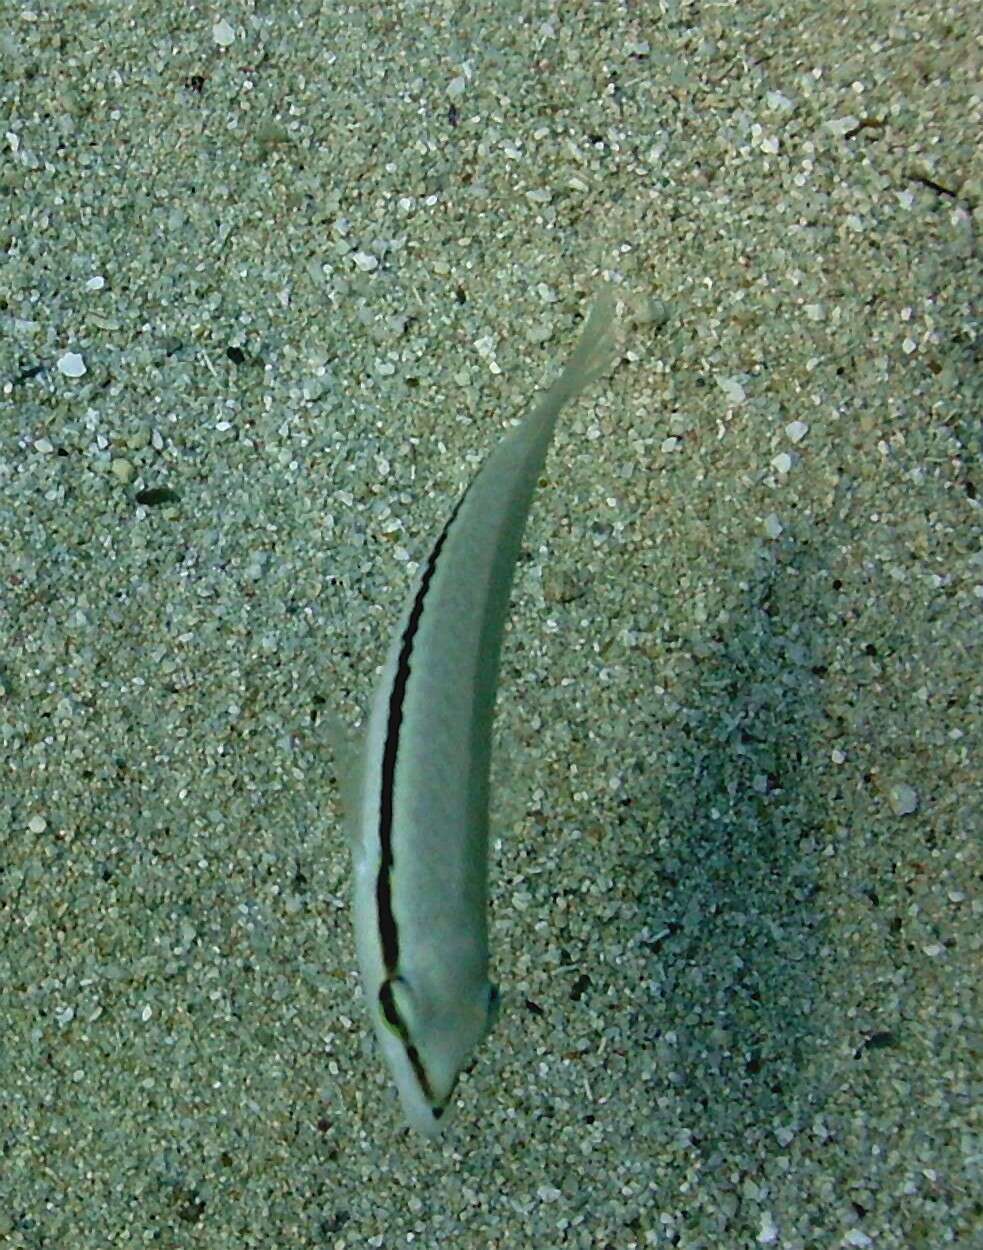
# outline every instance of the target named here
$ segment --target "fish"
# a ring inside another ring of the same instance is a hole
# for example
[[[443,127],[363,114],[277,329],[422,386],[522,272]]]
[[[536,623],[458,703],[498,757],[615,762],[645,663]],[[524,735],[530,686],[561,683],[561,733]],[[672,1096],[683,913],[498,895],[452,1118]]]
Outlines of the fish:
[[[425,1137],[435,1138],[445,1129],[459,1076],[496,1020],[500,994],[490,978],[488,899],[489,775],[501,646],[521,540],[534,493],[561,411],[613,365],[620,352],[616,294],[608,289],[597,296],[577,344],[560,375],[517,426],[487,455],[430,546],[391,638],[367,720],[352,803],[352,916],[363,993],[382,1053],[396,1086],[406,1122]]]

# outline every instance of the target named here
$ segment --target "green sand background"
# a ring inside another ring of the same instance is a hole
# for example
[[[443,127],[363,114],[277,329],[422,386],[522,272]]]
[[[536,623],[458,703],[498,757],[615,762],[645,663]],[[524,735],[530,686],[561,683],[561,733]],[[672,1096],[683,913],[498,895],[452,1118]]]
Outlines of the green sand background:
[[[980,374],[974,371],[982,181],[974,5],[601,3],[284,5],[10,4],[0,25],[0,771],[0,1245],[16,1247],[613,1247],[925,1250],[978,1246],[980,1220]],[[327,724],[357,722],[417,560],[482,456],[561,364],[602,276],[655,303],[616,370],[565,416],[532,514],[502,671],[495,813],[493,954],[506,1005],[459,1096],[454,1125],[436,1147],[405,1132],[362,1016],[347,906],[348,863]]]

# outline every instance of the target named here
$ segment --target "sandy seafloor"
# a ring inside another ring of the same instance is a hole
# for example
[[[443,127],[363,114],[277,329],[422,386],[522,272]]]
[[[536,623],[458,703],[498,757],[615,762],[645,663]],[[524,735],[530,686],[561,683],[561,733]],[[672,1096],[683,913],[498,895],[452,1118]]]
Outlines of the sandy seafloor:
[[[915,4],[496,3],[469,15],[455,4],[11,4],[3,15],[0,240],[0,1245],[25,1248],[200,1247],[722,1248],[968,1250],[980,1241],[980,373],[974,372],[982,182],[974,6]],[[333,714],[355,726],[418,559],[482,456],[565,359],[590,298],[605,278],[653,313],[628,333],[620,365],[563,419],[527,532],[501,677],[494,813],[493,946],[505,1010],[459,1091],[453,1126],[436,1146],[404,1130],[362,1014],[348,913],[348,859],[327,727]]]

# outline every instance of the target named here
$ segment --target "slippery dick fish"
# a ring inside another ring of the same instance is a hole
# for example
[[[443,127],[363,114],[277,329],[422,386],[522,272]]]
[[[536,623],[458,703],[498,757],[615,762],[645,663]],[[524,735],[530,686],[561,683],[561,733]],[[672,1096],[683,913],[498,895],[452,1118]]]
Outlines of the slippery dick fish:
[[[493,1021],[499,995],[489,979],[487,861],[490,750],[500,650],[517,556],[532,497],[561,409],[611,365],[617,354],[614,296],[607,293],[597,301],[563,373],[518,426],[489,454],[434,541],[394,633],[373,702],[363,748],[353,833],[355,934],[364,993],[373,1023],[410,1126],[433,1138],[443,1127],[458,1076]]]

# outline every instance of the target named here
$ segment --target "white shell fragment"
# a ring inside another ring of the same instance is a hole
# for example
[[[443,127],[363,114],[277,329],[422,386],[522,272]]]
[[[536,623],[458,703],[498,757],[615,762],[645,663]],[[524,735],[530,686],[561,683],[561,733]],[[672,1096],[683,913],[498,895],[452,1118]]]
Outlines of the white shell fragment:
[[[785,433],[789,440],[795,444],[799,443],[804,439],[808,432],[809,428],[808,424],[800,420],[796,420],[789,423],[785,426]]]
[[[847,115],[837,118],[831,119],[825,123],[826,129],[833,134],[842,137],[855,130],[859,124],[859,119],[853,115]]]
[[[81,355],[73,352],[66,352],[57,360],[57,369],[65,376],[71,378],[80,378],[88,371]]]
[[[223,18],[217,21],[212,28],[212,36],[214,43],[218,46],[223,48],[231,46],[235,40],[235,32],[229,22]]]
[[[904,783],[895,783],[890,786],[887,794],[888,802],[894,814],[899,816],[911,814],[917,810],[919,801],[917,792],[911,785]]]
[[[370,253],[362,251],[356,251],[351,254],[351,258],[356,266],[364,272],[371,272],[377,269],[379,264],[378,258]]]
[[[736,405],[743,403],[746,397],[746,393],[740,379],[736,377],[716,376],[716,383],[730,403]]]

